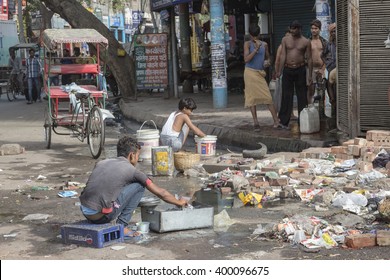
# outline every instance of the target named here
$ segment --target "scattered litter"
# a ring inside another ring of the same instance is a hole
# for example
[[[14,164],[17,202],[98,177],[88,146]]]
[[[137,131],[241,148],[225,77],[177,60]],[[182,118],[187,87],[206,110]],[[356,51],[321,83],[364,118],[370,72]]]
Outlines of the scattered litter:
[[[140,258],[146,255],[143,253],[132,253],[130,254],[126,254],[126,258],[131,259],[142,259]]]
[[[50,190],[53,189],[48,186],[32,186],[31,189],[33,191],[45,191]]]
[[[74,181],[68,181],[64,184],[66,185],[61,188],[64,190],[74,190],[83,188],[87,185],[86,184]]]
[[[214,248],[223,248],[226,246],[218,244],[214,244],[213,247]]]
[[[36,179],[37,180],[42,180],[47,179],[47,177],[42,175],[38,175]]]
[[[236,222],[230,218],[226,210],[222,210],[220,213],[214,216],[214,227],[217,228],[225,228],[230,226]]]
[[[65,198],[68,197],[73,197],[79,194],[75,191],[62,191],[58,193],[58,196]]]
[[[54,215],[45,214],[41,214],[37,213],[35,214],[30,214],[24,217],[22,220],[25,221],[40,220],[44,220],[48,219],[48,218],[53,216]]]
[[[110,247],[112,250],[118,251],[123,249],[127,247],[126,246],[122,246],[119,245]]]
[[[4,234],[3,236],[4,238],[8,238],[12,237],[13,238],[17,236],[19,234],[16,233],[12,233],[14,234]]]

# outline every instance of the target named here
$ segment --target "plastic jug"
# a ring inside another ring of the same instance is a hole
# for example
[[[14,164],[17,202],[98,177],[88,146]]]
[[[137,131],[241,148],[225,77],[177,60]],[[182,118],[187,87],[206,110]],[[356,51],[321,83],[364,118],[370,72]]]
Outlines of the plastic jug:
[[[308,107],[303,109],[300,114],[300,132],[303,133],[315,133],[320,131],[320,124],[319,113],[317,109],[317,107],[316,109],[312,103]]]

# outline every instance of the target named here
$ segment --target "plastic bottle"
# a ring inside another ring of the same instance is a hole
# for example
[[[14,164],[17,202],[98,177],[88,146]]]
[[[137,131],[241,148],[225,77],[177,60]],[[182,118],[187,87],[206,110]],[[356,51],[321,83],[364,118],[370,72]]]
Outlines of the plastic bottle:
[[[317,109],[316,109],[312,103],[308,107],[303,109],[300,114],[300,132],[303,133],[315,133],[320,131],[320,124],[319,113]]]

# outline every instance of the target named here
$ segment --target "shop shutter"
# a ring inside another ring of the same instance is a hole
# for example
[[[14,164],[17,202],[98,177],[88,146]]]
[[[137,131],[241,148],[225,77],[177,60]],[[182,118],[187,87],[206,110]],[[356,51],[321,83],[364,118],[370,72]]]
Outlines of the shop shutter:
[[[349,54],[348,25],[349,20],[348,15],[348,1],[337,1],[337,70],[338,74],[337,95],[337,116],[338,128],[343,131],[349,134],[350,125],[349,114],[348,92],[349,92],[348,80],[350,75],[349,70]]]
[[[315,1],[299,0],[294,1],[288,0],[272,0],[272,8],[273,38],[274,46],[270,46],[275,54],[275,50],[279,45],[285,33],[286,29],[290,24],[293,20],[297,20],[301,23],[303,27],[302,32],[305,37],[308,37],[310,34],[310,22],[316,18],[315,8],[313,11]]]
[[[389,79],[390,75],[390,49],[384,48],[384,42],[387,38],[389,32],[390,20],[389,16],[390,12],[390,0],[382,1],[360,0],[357,8],[349,1],[337,1],[337,50],[338,84],[337,94],[338,102],[338,128],[350,135],[357,123],[357,133],[362,136],[367,130],[376,129],[390,129],[390,106],[387,100],[387,90],[390,85]],[[360,59],[358,65],[359,69],[351,70],[350,51],[354,47],[350,45],[354,38],[348,33],[348,27],[352,24],[352,20],[349,16],[348,9],[358,9],[359,17],[359,48],[358,50]],[[353,82],[356,82],[358,89],[356,107],[351,107],[353,97],[350,89],[354,87]],[[348,80],[356,73],[359,73],[357,81]],[[350,116],[352,111],[357,113],[357,118],[352,120]]]
[[[382,1],[360,0],[359,4],[360,18],[360,71],[361,75],[360,80],[360,131],[364,132],[371,129],[390,129],[390,106],[387,100],[387,90],[390,85],[390,49],[384,48],[384,42],[389,34],[390,22],[390,0]]]

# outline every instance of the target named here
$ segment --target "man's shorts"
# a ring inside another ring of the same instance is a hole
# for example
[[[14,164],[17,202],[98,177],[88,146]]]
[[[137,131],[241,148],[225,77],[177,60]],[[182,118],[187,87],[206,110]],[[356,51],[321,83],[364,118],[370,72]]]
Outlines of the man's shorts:
[[[333,69],[329,74],[329,83],[334,84],[337,82],[337,68]]]

